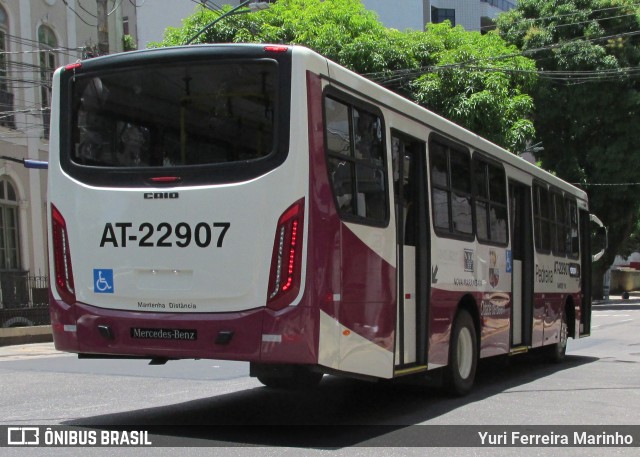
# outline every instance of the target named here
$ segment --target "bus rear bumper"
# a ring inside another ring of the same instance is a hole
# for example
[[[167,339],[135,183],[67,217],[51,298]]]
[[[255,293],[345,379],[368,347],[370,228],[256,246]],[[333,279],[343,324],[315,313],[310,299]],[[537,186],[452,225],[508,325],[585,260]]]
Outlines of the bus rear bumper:
[[[315,346],[310,337],[314,332],[303,332],[303,338],[278,338],[273,335],[287,335],[292,325],[297,327],[301,321],[309,323],[309,319],[302,317],[310,313],[309,308],[293,307],[277,316],[265,308],[258,308],[240,312],[224,313],[163,313],[128,311],[100,308],[81,303],[69,305],[50,297],[50,303],[52,330],[56,349],[81,354],[147,358],[154,359],[214,359],[272,363],[297,363],[312,364],[317,362]]]

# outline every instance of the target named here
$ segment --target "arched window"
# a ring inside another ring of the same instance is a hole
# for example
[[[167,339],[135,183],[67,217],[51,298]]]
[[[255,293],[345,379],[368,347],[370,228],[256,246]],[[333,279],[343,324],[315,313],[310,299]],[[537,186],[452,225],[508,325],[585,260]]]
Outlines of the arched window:
[[[40,62],[41,96],[41,104],[42,108],[49,108],[51,104],[52,76],[57,66],[56,57],[57,40],[52,29],[45,25],[41,25],[38,29],[38,39],[40,51]],[[50,112],[47,110],[43,110],[43,120],[45,137],[48,138],[49,134],[49,128]]]
[[[0,270],[4,271],[19,270],[21,266],[20,260],[18,214],[18,198],[13,184],[6,178],[0,178]]]

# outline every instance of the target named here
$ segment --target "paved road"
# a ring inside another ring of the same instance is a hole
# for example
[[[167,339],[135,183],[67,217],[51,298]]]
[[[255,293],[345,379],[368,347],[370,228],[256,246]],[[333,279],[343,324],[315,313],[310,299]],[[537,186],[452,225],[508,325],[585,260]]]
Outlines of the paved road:
[[[176,444],[223,445],[220,455],[292,455],[325,454],[329,442],[343,455],[493,455],[513,455],[514,449],[425,449],[415,448],[401,449],[403,433],[417,428],[410,425],[461,425],[640,424],[640,305],[600,307],[594,312],[592,337],[570,342],[568,359],[562,365],[549,364],[535,356],[514,357],[506,364],[494,362],[482,364],[474,393],[462,399],[444,397],[441,392],[420,384],[374,384],[326,376],[317,390],[305,393],[278,392],[263,387],[248,375],[248,364],[217,361],[175,361],[163,366],[149,366],[143,361],[78,360],[74,356],[57,354],[50,343],[0,348],[0,383],[3,392],[0,404],[0,424],[10,425],[57,424],[100,427],[136,425],[151,427],[169,425],[182,426],[172,432],[164,428],[163,435],[176,438]],[[633,449],[594,449],[564,448],[562,455],[634,455]],[[115,449],[108,455],[175,455],[171,448]],[[106,449],[68,449],[74,455],[107,455]],[[518,455],[549,455],[544,448],[518,449]],[[340,425],[339,429],[292,429],[294,425]],[[379,443],[381,439],[390,446],[372,450],[356,446]],[[201,448],[191,448],[189,455],[212,455]],[[13,447],[5,455],[26,455]],[[34,455],[44,454],[45,449],[31,449]],[[349,427],[353,424],[370,426],[365,428]],[[46,455],[62,450],[46,449]]]

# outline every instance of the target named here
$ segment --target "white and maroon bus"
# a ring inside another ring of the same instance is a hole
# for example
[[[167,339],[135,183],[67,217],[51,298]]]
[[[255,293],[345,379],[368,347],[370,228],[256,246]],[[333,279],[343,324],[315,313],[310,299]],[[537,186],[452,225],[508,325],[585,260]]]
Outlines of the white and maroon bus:
[[[590,329],[590,248],[587,230],[589,218],[587,194],[499,147],[302,47],[245,45],[202,45],[139,51],[88,60],[61,68],[55,73],[49,163],[51,318],[56,348],[86,357],[146,358],[156,363],[185,358],[227,359],[250,362],[251,374],[269,387],[313,386],[325,373],[386,380],[442,368],[453,392],[466,393],[472,386],[478,359],[544,347],[556,358],[563,358],[568,337],[588,336]]]

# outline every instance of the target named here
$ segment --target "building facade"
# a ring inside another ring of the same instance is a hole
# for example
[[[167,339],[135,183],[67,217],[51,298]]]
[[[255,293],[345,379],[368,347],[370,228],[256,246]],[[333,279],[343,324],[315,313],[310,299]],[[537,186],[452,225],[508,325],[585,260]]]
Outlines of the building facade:
[[[408,29],[423,30],[428,22],[439,23],[448,20],[454,25],[460,25],[470,31],[482,31],[490,29],[494,24],[494,20],[499,13],[515,8],[515,0],[402,0],[395,2],[384,0],[362,0],[363,4],[369,9],[378,13],[380,19],[386,26],[402,30]]]
[[[466,30],[475,31],[487,30],[493,27],[494,20],[499,13],[515,8],[515,0],[361,0],[366,8],[377,13],[381,22],[387,27],[403,30],[408,29],[423,30],[429,22],[439,23],[448,20],[454,25],[462,25]],[[143,48],[152,42],[161,41],[166,27],[180,27],[183,18],[193,14],[198,3],[207,3],[211,9],[216,9],[224,5],[238,6],[243,0],[148,0],[140,5],[137,12],[137,30],[139,47]]]
[[[135,2],[104,0],[0,0],[0,308],[5,307],[17,288],[14,277],[44,277],[48,274],[46,224],[48,211],[46,193],[46,170],[27,170],[19,161],[27,158],[47,161],[51,96],[51,77],[55,68],[95,54],[98,43],[98,3],[102,3],[106,9],[103,21],[110,52],[123,51],[125,31],[135,34],[136,11]]]

